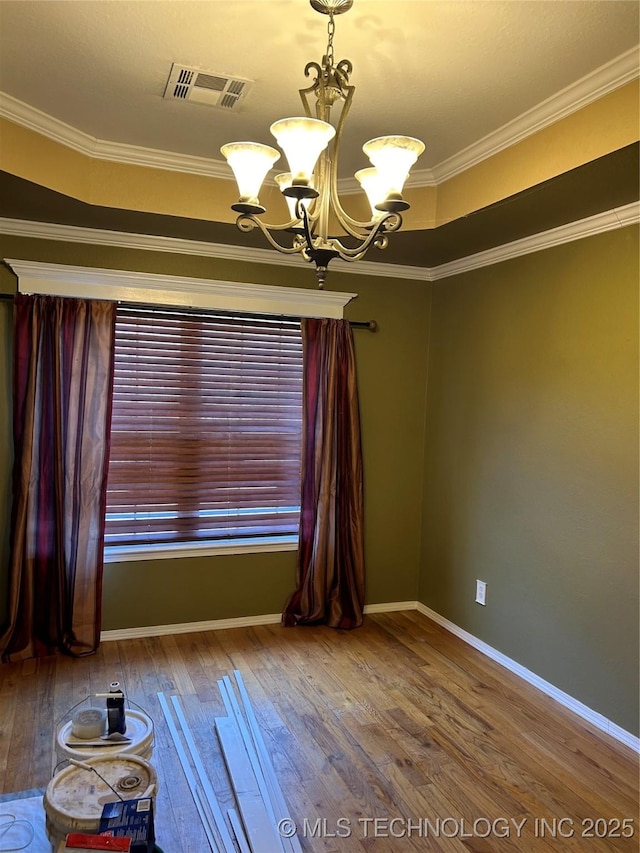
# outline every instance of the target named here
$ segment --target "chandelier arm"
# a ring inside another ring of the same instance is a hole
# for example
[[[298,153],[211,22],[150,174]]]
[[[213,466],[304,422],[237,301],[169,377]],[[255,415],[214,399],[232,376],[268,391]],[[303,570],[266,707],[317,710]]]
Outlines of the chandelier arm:
[[[332,249],[337,252],[338,256],[345,261],[361,259],[372,245],[382,249],[388,245],[388,233],[398,230],[402,224],[402,217],[397,213],[387,213],[375,226],[359,246],[352,248],[345,247],[338,238],[329,239],[329,243]]]
[[[312,247],[313,245],[312,231],[307,211],[301,199],[297,199],[295,205],[295,214],[301,219],[303,231],[307,246]]]
[[[295,225],[296,219],[285,225],[270,225],[262,222],[252,214],[241,214],[236,221],[236,226],[245,233],[249,233],[257,226],[272,247],[285,254],[293,254],[300,253],[302,248],[299,244],[295,245],[295,240],[298,235],[294,238],[294,245],[290,247],[284,246],[275,240],[270,231],[286,231],[291,229]]]
[[[314,220],[310,219],[306,208],[300,199],[296,203],[296,213],[301,221],[304,235],[304,243],[302,247],[303,254],[313,251],[316,247],[313,234],[313,224]]]
[[[344,101],[336,127],[336,132],[331,144],[332,157],[331,155],[332,174],[337,176],[338,166],[338,154],[346,119],[350,109],[355,92],[356,86],[349,84],[349,74],[353,68],[350,61],[345,59],[340,61],[337,67],[331,69],[332,75],[340,91],[340,98]],[[327,117],[323,119],[329,122],[330,111],[332,102],[322,104],[326,111]],[[324,94],[324,87],[320,92]]]
[[[261,230],[266,229],[270,231],[291,231],[296,228],[300,228],[298,219],[292,219],[285,223],[276,225],[277,224],[266,223],[256,218],[255,222]],[[236,221],[236,225],[244,232],[248,232],[252,230],[252,226],[246,227],[238,224],[240,219],[248,219],[253,221],[253,214],[241,214]]]
[[[373,221],[363,222],[352,218],[343,208],[336,190],[332,188],[331,197],[331,207],[336,219],[348,234],[358,239],[362,239],[364,236],[363,231],[369,231],[373,225]]]
[[[330,185],[329,200],[330,206],[337,220],[347,233],[358,239],[364,239],[363,231],[368,231],[374,223],[370,220],[366,222],[357,220],[350,216],[343,208],[338,191],[338,155],[344,126],[355,92],[355,86],[348,83],[352,65],[349,60],[344,59],[340,61],[333,71],[335,79],[340,87],[342,98],[344,102],[336,128],[336,133],[331,145],[330,172],[329,177]]]
[[[366,222],[357,220],[350,216],[343,208],[338,191],[337,180],[337,170],[332,169],[330,179],[331,183],[330,194],[330,204],[336,219],[348,234],[358,239],[362,239],[365,235],[361,232],[369,232],[374,225],[373,219]],[[386,216],[381,222],[386,222],[391,220],[391,216]],[[398,230],[396,228],[387,227],[385,230],[392,231]]]
[[[313,233],[316,225],[320,219],[321,197],[312,199],[310,205],[303,205],[306,217],[310,225],[311,232]],[[292,220],[293,226],[300,227],[300,219]],[[297,214],[297,208],[293,208],[295,209]]]
[[[319,82],[322,75],[322,68],[317,62],[311,61],[305,66],[304,73],[306,77],[309,77],[312,70],[316,71],[316,76],[314,81],[309,87],[300,89],[299,93],[305,112],[306,116],[312,118],[313,114],[309,101],[309,97],[317,90],[320,84]]]

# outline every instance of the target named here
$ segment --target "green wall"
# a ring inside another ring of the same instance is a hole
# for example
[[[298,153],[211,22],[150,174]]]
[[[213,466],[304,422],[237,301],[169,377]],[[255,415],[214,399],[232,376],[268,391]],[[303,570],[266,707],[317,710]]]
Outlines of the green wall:
[[[638,582],[638,229],[629,227],[533,254],[437,282],[433,287],[428,384],[424,519],[419,599],[426,605],[631,732],[638,733]],[[474,603],[476,578],[488,582],[486,607]]]
[[[365,470],[367,604],[417,599],[631,732],[638,732],[638,376],[637,320],[638,258],[637,228],[625,228],[446,279],[433,284],[331,272],[329,288],[360,294],[346,312],[351,319],[377,319],[380,332],[356,331]],[[294,584],[295,553],[281,553],[108,564],[105,569],[104,629],[111,629],[278,613]],[[311,271],[112,248],[1,237],[1,257],[305,287],[314,285]],[[11,458],[8,406],[10,401],[10,306],[0,302],[0,614],[5,615]],[[474,604],[475,578],[488,581],[487,607]],[[13,291],[16,282],[9,270],[0,269],[0,290]]]
[[[422,480],[427,354],[430,294],[428,283],[331,272],[326,288],[360,294],[346,309],[349,319],[378,320],[379,332],[355,331],[360,392],[365,478],[365,540],[367,571],[367,604],[417,599],[422,517]],[[102,626],[104,630],[279,613],[292,589],[295,577],[295,552],[140,561],[105,565]],[[301,264],[300,269],[270,265],[253,265],[187,256],[0,236],[0,257],[268,284],[316,288],[314,269]],[[2,423],[4,439],[0,453],[0,515],[10,502],[11,440]],[[0,540],[0,609],[6,606],[8,541]],[[9,397],[9,359],[0,352],[0,396]],[[0,289],[15,291],[15,276],[7,269],[0,270]],[[4,349],[9,352],[7,325]],[[9,306],[5,304],[3,314],[10,318]]]

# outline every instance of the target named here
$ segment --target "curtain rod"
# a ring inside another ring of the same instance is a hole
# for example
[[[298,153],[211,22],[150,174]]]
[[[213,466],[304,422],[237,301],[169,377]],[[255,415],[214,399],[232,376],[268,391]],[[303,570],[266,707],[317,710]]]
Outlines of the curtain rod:
[[[368,321],[349,321],[351,328],[357,328],[366,329],[375,333],[378,329],[377,321],[373,320]],[[0,292],[0,300],[7,299],[13,299],[16,294]],[[291,318],[295,320],[300,318]],[[131,303],[123,303],[126,304],[133,304]]]
[[[369,321],[349,321],[351,328],[363,328],[375,333],[378,329],[378,323],[374,320]]]

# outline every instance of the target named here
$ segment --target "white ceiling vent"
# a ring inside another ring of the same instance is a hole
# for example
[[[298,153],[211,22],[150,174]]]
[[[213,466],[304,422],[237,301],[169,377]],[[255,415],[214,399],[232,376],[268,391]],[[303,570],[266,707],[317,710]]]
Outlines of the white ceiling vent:
[[[164,98],[188,101],[228,109],[236,108],[239,102],[247,93],[251,87],[253,81],[240,78],[233,78],[224,74],[181,66],[174,62],[164,93]]]

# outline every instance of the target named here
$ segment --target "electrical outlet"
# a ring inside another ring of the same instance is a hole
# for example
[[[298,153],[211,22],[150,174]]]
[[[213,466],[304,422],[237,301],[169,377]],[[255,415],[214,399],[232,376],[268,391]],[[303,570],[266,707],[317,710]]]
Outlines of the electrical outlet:
[[[486,582],[480,580],[476,580],[476,595],[475,602],[482,605],[486,605],[486,590],[487,586]]]

